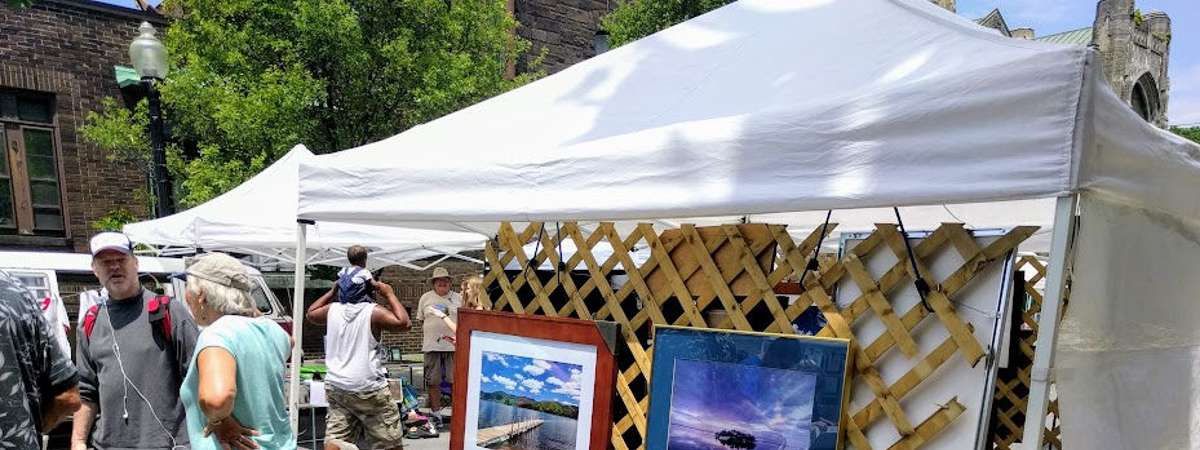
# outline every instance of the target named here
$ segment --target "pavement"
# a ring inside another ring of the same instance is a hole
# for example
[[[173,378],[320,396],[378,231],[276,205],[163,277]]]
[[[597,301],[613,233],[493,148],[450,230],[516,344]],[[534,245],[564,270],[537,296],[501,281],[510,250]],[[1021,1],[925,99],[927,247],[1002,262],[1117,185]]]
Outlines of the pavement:
[[[409,440],[411,439],[405,439],[403,443],[405,450],[447,450],[449,447],[450,435],[450,431],[443,431],[438,438]]]

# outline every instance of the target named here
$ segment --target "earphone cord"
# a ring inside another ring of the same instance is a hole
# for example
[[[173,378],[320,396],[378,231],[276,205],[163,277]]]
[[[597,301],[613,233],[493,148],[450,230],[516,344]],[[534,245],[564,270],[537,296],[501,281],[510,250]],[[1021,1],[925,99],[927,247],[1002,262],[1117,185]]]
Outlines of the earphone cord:
[[[187,447],[178,444],[173,434],[169,432],[160,418],[149,400],[138,388],[128,376],[124,368],[117,339],[115,328],[112,323],[111,314],[110,310],[107,319],[111,334],[113,352],[116,357],[118,364],[118,368],[122,375],[124,392],[123,397],[123,418],[127,420],[129,415],[127,403],[129,387],[132,386],[135,392],[147,406],[152,416],[160,427],[168,439],[172,450],[178,449],[186,449]],[[108,309],[107,299],[103,303],[106,309]]]

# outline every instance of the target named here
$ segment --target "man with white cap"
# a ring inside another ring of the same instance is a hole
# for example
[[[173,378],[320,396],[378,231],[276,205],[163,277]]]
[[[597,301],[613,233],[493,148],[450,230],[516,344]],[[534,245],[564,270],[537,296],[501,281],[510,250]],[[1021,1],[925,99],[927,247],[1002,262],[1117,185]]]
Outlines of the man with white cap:
[[[131,241],[122,233],[102,232],[91,239],[92,269],[108,294],[82,314],[77,331],[76,362],[80,377],[80,394],[83,404],[73,418],[72,450],[87,449],[90,433],[92,447],[100,449],[164,449],[187,448],[188,440],[184,411],[179,398],[179,388],[188,367],[199,330],[183,302],[156,295],[141,286],[138,274],[138,264]]]
[[[442,409],[442,388],[444,383],[447,390],[453,382],[455,344],[454,339],[455,333],[443,319],[448,316],[456,323],[457,311],[462,303],[461,297],[450,289],[451,279],[447,269],[440,267],[434,268],[430,279],[433,289],[424,293],[418,303],[417,315],[422,320],[424,364],[424,377],[430,409],[436,414]]]

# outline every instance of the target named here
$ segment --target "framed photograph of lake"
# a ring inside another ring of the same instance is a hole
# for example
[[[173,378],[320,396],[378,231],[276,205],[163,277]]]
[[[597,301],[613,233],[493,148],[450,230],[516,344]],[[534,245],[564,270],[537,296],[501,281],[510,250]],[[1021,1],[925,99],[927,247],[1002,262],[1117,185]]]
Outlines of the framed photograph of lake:
[[[453,386],[453,405],[455,416],[451,430],[451,449],[549,450],[606,449],[610,438],[611,410],[615,372],[613,353],[617,325],[610,323],[482,311],[459,310],[455,380],[465,380]]]
[[[653,450],[840,450],[842,446],[841,412],[846,407],[850,342],[844,339],[830,339],[787,335],[659,326],[655,328],[654,346],[646,448]]]

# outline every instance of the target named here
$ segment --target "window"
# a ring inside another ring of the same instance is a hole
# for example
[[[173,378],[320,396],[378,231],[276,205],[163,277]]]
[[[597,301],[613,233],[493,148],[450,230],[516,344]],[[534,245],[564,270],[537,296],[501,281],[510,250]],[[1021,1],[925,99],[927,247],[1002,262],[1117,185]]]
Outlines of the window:
[[[62,188],[54,116],[54,100],[52,96],[21,92],[0,92],[0,138],[4,139],[5,149],[0,156],[0,234],[12,234],[62,236],[66,234],[62,202]]]
[[[34,298],[39,301],[46,298],[54,296],[49,278],[46,274],[33,272],[14,272],[9,273],[30,291]]]
[[[260,283],[256,282],[254,287],[251,291],[252,297],[259,312],[263,314],[271,314],[274,310],[265,290],[265,287]]]

